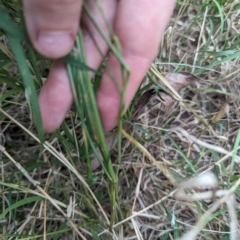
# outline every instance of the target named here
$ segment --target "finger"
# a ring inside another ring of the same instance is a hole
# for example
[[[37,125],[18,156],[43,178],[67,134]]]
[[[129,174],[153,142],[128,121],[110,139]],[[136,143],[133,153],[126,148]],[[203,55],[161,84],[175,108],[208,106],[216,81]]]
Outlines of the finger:
[[[157,53],[158,46],[173,9],[175,0],[154,0],[150,1],[140,0],[133,0],[131,1],[119,1],[118,10],[115,21],[115,32],[118,37],[122,47],[122,54],[124,59],[130,68],[131,72],[127,85],[125,99],[125,108],[128,107],[133,97],[146,73],[154,57]],[[115,127],[118,121],[120,105],[120,94],[114,82],[106,69],[99,90],[97,93],[97,100],[100,113],[105,131],[109,131]],[[114,55],[111,55],[109,61],[109,65],[120,86],[121,84],[121,77],[120,64]]]
[[[90,19],[84,11],[83,13],[82,20],[82,24],[81,24],[83,32],[84,44],[87,62],[90,67],[94,69],[97,69],[107,53],[108,49],[108,46],[103,38]],[[117,1],[113,0],[101,0],[101,10],[96,4],[96,0],[88,0],[84,2],[90,10],[96,21],[99,27],[106,37],[110,39],[111,38],[112,30],[113,23],[115,19],[115,15],[117,7]],[[103,11],[104,15],[100,12]]]
[[[39,96],[39,100],[42,116],[44,130],[47,132],[51,132],[58,128],[63,120],[66,113],[73,101],[72,96],[71,88],[69,84],[68,77],[64,64],[57,62],[52,67],[49,75],[41,91]],[[102,61],[102,56],[106,54],[108,50],[108,46],[107,45],[86,15],[83,15],[84,21],[84,43],[87,60],[87,64],[94,69],[98,68]],[[110,37],[110,33],[100,12],[95,3],[95,0],[87,0],[86,3],[90,9],[96,20],[99,26],[106,35],[106,36]],[[117,2],[112,0],[105,0],[101,2],[101,6],[110,25],[113,24]],[[95,43],[99,44],[97,49]],[[101,55],[99,52],[98,47],[101,51]]]
[[[52,132],[58,127],[59,127],[63,120],[67,111],[72,104],[73,100],[70,83],[69,84],[67,72],[64,64],[60,61],[56,61],[53,65],[48,77],[46,81],[43,86],[39,95],[39,101],[40,109],[42,117],[43,127],[44,131],[48,132]]]
[[[79,22],[82,0],[50,0],[24,0],[23,4],[27,29],[31,40],[35,48],[38,52],[46,57],[54,59],[59,58],[67,54],[71,49],[73,45],[74,41],[79,26]]]

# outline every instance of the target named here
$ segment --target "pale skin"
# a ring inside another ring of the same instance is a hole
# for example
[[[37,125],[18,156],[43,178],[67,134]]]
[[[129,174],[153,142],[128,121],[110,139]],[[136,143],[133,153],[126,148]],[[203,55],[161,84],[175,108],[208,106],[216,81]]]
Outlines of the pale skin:
[[[39,103],[42,116],[44,131],[51,132],[58,128],[64,119],[66,113],[72,104],[73,100],[72,94],[65,65],[58,59],[69,53],[73,46],[75,37],[79,27],[79,19],[86,18],[82,12],[82,0],[23,0],[26,24],[30,38],[36,50],[45,57],[52,59],[56,59],[51,69],[47,80],[44,84],[39,95]],[[134,96],[153,60],[157,52],[159,44],[174,8],[175,0],[101,0],[102,6],[108,19],[120,41],[122,48],[123,57],[131,71],[126,90],[125,101],[126,108],[129,106]],[[120,104],[120,96],[119,92],[107,71],[105,71],[98,91],[96,97],[98,106],[104,129],[106,132],[111,130],[116,126],[118,119]],[[101,63],[102,59],[92,40],[87,31],[83,28],[85,49],[88,65],[96,70]],[[96,20],[106,34],[108,34],[105,24],[93,0],[87,0],[85,1],[93,13]],[[88,27],[97,41],[103,53],[107,54],[109,49],[104,41],[89,21],[87,21]],[[117,79],[117,81],[121,82],[119,63],[115,56],[111,55],[109,59],[109,65]]]

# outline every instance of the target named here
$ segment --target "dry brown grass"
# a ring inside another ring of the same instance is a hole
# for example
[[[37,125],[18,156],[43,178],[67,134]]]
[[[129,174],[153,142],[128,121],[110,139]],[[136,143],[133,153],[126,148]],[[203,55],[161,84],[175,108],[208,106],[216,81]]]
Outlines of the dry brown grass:
[[[238,52],[239,26],[240,14],[237,1],[218,1],[223,12],[224,25],[221,25],[219,12],[215,0],[211,4],[204,1],[183,0],[179,2],[163,39],[154,65],[162,74],[182,71],[194,74],[197,78],[178,93],[181,99],[173,100],[170,107],[155,97],[151,99],[134,121],[130,136],[126,134],[123,140],[121,164],[117,162],[117,149],[113,148],[112,153],[114,164],[118,170],[118,196],[116,210],[117,214],[112,233],[107,227],[111,212],[108,191],[108,184],[101,168],[94,170],[94,183],[87,185],[87,167],[85,162],[79,161],[83,153],[77,151],[79,146],[64,145],[64,135],[48,135],[47,139],[50,144],[51,151],[45,150],[43,155],[39,155],[39,145],[21,126],[35,133],[26,100],[22,92],[3,101],[5,109],[9,105],[8,114],[21,125],[17,125],[8,117],[1,113],[1,134],[0,143],[13,158],[23,166],[34,180],[40,182],[43,191],[33,188],[32,184],[14,165],[4,154],[0,163],[1,170],[0,207],[2,212],[13,203],[30,196],[43,196],[46,200],[37,200],[30,204],[15,208],[7,215],[0,219],[0,226],[2,226],[2,239],[81,239],[74,229],[70,227],[71,221],[87,239],[95,239],[90,231],[94,229],[101,239],[179,239],[183,240],[198,239],[239,239],[238,227],[239,215],[239,169],[240,157],[238,145],[234,146],[240,126],[239,114],[240,100],[239,94],[240,90],[240,65]],[[82,136],[79,122],[69,115],[66,121],[70,130],[78,136]],[[210,171],[215,174],[217,181],[213,178],[201,179],[193,184],[189,183],[185,186],[183,182]],[[182,185],[191,196],[179,196],[178,191],[182,190]],[[10,88],[4,83],[0,88],[2,95]],[[164,86],[164,83],[151,72],[153,78]],[[77,168],[71,168],[70,160],[75,160]],[[86,191],[89,185],[96,199]],[[210,194],[207,199],[202,196],[207,190]],[[20,237],[5,235],[20,233]],[[221,62],[225,57],[229,57],[229,61]],[[143,86],[151,81],[147,77]],[[25,236],[24,234],[32,234],[33,238]],[[234,149],[237,153],[232,160]],[[59,163],[60,158],[67,163]],[[71,220],[66,221],[66,213]],[[194,235],[183,235],[190,232]],[[167,168],[168,174],[162,170]],[[225,51],[232,51],[230,55]],[[172,175],[173,182],[168,175]],[[47,193],[49,198],[42,194]],[[236,57],[230,59],[235,53]]]

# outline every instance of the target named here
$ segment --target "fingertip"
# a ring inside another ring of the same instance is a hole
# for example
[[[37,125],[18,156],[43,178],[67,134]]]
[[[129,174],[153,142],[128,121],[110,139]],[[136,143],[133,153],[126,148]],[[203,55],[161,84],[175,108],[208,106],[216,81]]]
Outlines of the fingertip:
[[[109,132],[115,128],[118,122],[119,118],[120,103],[120,99],[117,94],[115,98],[100,92],[99,91],[96,95],[96,98],[99,111],[102,122],[102,125],[105,132]]]
[[[66,113],[70,107],[73,101],[72,93],[70,84],[69,84],[67,72],[65,66],[62,62],[59,61],[54,63],[50,71],[50,73],[46,81],[43,86],[39,95],[39,104],[42,117],[42,122],[44,131],[50,133],[57,129],[61,124],[65,117]]]
[[[73,32],[69,31],[55,31],[57,32],[51,31],[53,32],[47,31],[42,31],[37,34],[36,40],[33,41],[34,46],[36,50],[44,56],[51,59],[56,59],[64,56],[70,52],[73,46],[74,42],[75,35]]]
[[[39,0],[31,1],[33,0],[24,0],[23,3],[26,25],[29,36],[32,43],[35,49],[42,55],[48,58],[52,59],[56,59],[65,56],[72,49],[74,42],[79,26],[80,17],[82,1],[80,0],[59,0],[55,1]]]

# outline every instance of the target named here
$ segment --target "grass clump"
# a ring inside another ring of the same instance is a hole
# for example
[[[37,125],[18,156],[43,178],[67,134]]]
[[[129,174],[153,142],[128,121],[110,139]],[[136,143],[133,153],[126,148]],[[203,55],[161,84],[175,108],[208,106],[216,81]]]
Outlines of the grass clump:
[[[69,78],[73,91],[75,105],[69,112],[60,128],[52,134],[43,135],[37,100],[37,94],[47,75],[51,62],[35,53],[29,45],[28,39],[23,25],[21,9],[17,4],[4,1],[0,1],[0,27],[1,31],[0,50],[0,119],[1,123],[0,148],[1,152],[0,213],[1,239],[232,239],[238,239],[239,199],[239,113],[239,33],[237,29],[239,17],[239,4],[235,1],[203,1],[179,0],[160,46],[159,53],[127,113],[122,114],[115,132],[106,138],[102,128],[94,96],[103,67],[108,68],[105,61],[95,76],[95,81],[91,81],[85,58],[81,32],[77,36],[74,50],[64,60],[67,64]],[[130,71],[121,56],[121,48],[114,33],[112,42],[107,39],[98,27],[91,14],[85,5],[85,11],[121,64],[124,86]],[[93,169],[92,161],[98,164]]]

